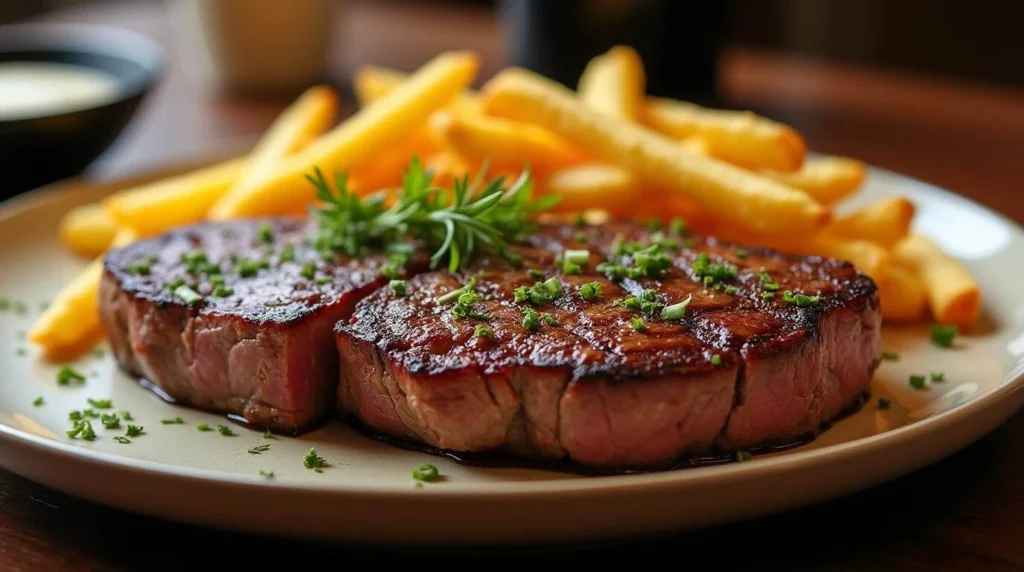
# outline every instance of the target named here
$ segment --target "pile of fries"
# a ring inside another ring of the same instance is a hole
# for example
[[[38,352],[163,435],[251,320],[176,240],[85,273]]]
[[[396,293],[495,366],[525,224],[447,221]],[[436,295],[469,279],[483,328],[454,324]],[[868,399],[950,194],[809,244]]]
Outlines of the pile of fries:
[[[95,260],[59,294],[31,331],[28,337],[56,357],[79,351],[101,335],[96,301],[104,250],[198,221],[303,213],[316,201],[313,187],[303,177],[316,168],[349,172],[350,186],[367,193],[399,186],[403,169],[414,154],[424,160],[441,185],[484,166],[515,178],[526,167],[536,179],[536,193],[559,193],[561,213],[584,213],[592,219],[682,217],[699,232],[742,243],[847,259],[879,282],[884,318],[897,321],[931,319],[967,328],[980,314],[980,287],[964,268],[925,238],[909,231],[915,205],[900,197],[888,198],[836,220],[830,207],[859,190],[866,175],[863,163],[840,157],[806,158],[806,142],[794,129],[748,112],[710,110],[687,102],[646,96],[643,63],[633,49],[619,46],[590,61],[575,92],[527,70],[504,69],[476,92],[470,90],[479,66],[476,54],[456,51],[440,55],[411,75],[376,67],[359,68],[353,80],[362,109],[336,126],[337,96],[329,87],[314,87],[301,96],[275,122],[248,156],[112,195],[100,203],[69,211],[60,226],[61,239],[72,251]]]

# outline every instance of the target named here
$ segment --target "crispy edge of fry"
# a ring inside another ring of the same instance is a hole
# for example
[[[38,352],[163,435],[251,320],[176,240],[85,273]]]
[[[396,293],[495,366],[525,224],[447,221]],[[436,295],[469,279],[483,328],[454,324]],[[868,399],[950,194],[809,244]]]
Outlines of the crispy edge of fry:
[[[338,95],[332,88],[325,86],[314,86],[305,91],[302,95],[279,115],[250,154],[249,159],[242,173],[226,192],[215,202],[207,216],[212,220],[223,220],[234,217],[236,205],[245,201],[248,191],[270,172],[280,160],[299,149],[329,129],[336,120]]]
[[[827,230],[832,235],[873,241],[889,248],[908,235],[911,222],[916,210],[914,204],[904,197],[887,197],[839,219],[830,225]]]
[[[353,83],[357,98],[361,107],[365,107],[380,99],[399,86],[409,77],[407,73],[390,68],[370,65],[364,65],[357,68],[354,73]],[[467,89],[456,96],[450,104],[451,109],[458,112],[480,112],[480,104],[478,96],[473,90]]]
[[[975,324],[981,313],[981,290],[979,284],[961,264],[944,252],[930,240],[920,234],[912,233],[895,245],[893,250],[896,260],[914,270],[918,275],[923,283],[928,295],[929,306],[933,317],[938,322],[968,328]]]
[[[714,158],[706,157],[682,147],[677,142],[645,128],[593,112],[580,105],[572,92],[553,81],[523,69],[508,68],[489,81],[484,88],[484,104],[486,112],[544,126],[605,161],[622,166],[646,181],[682,193],[718,216],[754,231],[772,234],[809,232],[818,229],[830,219],[830,210],[816,202],[804,192]]]
[[[614,216],[628,216],[632,202],[636,202],[639,184],[636,178],[628,172],[615,166],[601,163],[589,163],[553,171],[541,187],[547,193],[560,195],[561,199],[555,208],[555,212],[580,212],[599,206]]]
[[[248,160],[245,156],[183,174],[115,193],[103,201],[104,206],[119,225],[133,229],[140,236],[150,236],[174,227],[193,223],[204,219],[211,206],[220,198],[242,173]]]
[[[803,163],[806,153],[806,142],[796,130],[788,126],[747,111],[716,110],[677,100],[652,97],[647,99],[642,117],[645,124],[656,130],[672,137],[682,139],[698,136],[706,142],[709,155],[752,170],[772,169],[780,171],[797,171]]]
[[[471,113],[458,113],[445,110],[433,114],[429,123],[430,129],[445,146],[465,159],[471,160],[478,165],[486,161],[496,169],[522,169],[526,164],[533,170],[544,172],[577,164],[585,160],[585,155],[562,138],[543,128],[532,124]]]
[[[582,102],[596,112],[611,115],[632,122],[638,121],[643,113],[646,86],[644,67],[640,56],[634,49],[627,46],[615,46],[605,53],[592,59],[585,68],[578,83],[577,91]]]
[[[62,243],[78,255],[86,257],[95,257],[102,253],[109,247],[117,232],[116,223],[101,203],[92,203],[79,206],[67,212],[60,220],[58,232]]]
[[[897,261],[890,266],[885,276],[877,281],[883,319],[898,321],[916,321],[927,315],[928,303],[927,291],[917,274],[911,269]]]
[[[822,204],[832,205],[856,192],[862,185],[866,176],[866,167],[861,161],[843,157],[830,156],[807,158],[800,170],[793,172],[763,171],[764,175],[804,191]]]
[[[247,196],[247,202],[236,210],[238,216],[277,214],[315,202],[315,188],[304,178],[317,168],[329,173],[354,167],[394,144],[424,124],[431,113],[446,105],[472,82],[479,67],[479,58],[471,52],[447,52],[436,57],[419,69],[398,87],[355,114],[299,152],[287,158],[271,173],[251,189]]]

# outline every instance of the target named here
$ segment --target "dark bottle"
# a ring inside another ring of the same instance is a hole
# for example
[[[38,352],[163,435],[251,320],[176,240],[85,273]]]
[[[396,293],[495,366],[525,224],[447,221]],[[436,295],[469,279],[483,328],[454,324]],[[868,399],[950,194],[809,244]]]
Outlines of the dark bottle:
[[[681,98],[708,104],[714,103],[717,65],[726,25],[729,2],[717,0],[504,0],[501,4],[502,19],[508,35],[511,63],[537,72],[574,88],[588,60],[618,44],[629,45],[639,52],[644,62],[647,76],[647,92],[652,95]]]

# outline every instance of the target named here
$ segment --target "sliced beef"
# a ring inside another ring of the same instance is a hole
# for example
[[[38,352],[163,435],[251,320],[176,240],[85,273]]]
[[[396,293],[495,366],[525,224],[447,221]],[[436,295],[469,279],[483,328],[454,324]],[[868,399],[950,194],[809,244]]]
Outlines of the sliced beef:
[[[863,397],[880,356],[880,315],[874,283],[847,263],[814,257],[795,257],[757,249],[743,250],[708,239],[668,249],[672,265],[662,277],[611,281],[595,269],[606,258],[630,266],[631,255],[621,253],[623,243],[648,244],[659,238],[637,224],[596,227],[547,226],[537,233],[522,252],[526,267],[517,269],[498,257],[482,258],[464,273],[426,272],[409,279],[405,297],[380,288],[358,303],[351,318],[338,324],[336,338],[341,360],[338,406],[376,431],[454,451],[502,450],[521,455],[569,459],[588,465],[619,468],[648,468],[668,465],[681,455],[718,450],[734,450],[789,440],[811,433]],[[673,304],[693,296],[682,321],[645,317],[646,328],[639,332],[631,322],[641,314],[622,305],[625,296],[641,294],[646,289],[656,290],[659,303]],[[514,301],[514,290],[537,282],[530,270],[560,279],[565,293],[550,301],[533,304]],[[436,299],[474,279],[481,299],[470,308],[486,318],[453,317],[453,304],[441,305]],[[711,262],[736,265],[737,276],[705,285],[692,266],[702,252]],[[563,274],[555,263],[566,249],[588,249],[591,256],[579,274]],[[526,307],[552,318],[533,332],[523,327]],[[783,300],[785,290],[821,298],[802,307]],[[602,288],[596,300],[583,300],[578,287],[596,281]],[[474,331],[481,323],[490,329],[490,337],[479,337]]]
[[[304,218],[199,225],[179,230],[111,252],[106,259],[100,297],[100,311],[115,356],[124,369],[149,381],[161,392],[181,403],[235,415],[254,425],[282,432],[298,432],[323,419],[333,408],[339,357],[331,334],[334,324],[349,315],[356,301],[387,281],[380,276],[387,257],[373,256],[353,260],[339,255],[327,261],[313,248]],[[170,286],[176,281],[190,285],[203,299],[190,304],[172,293]]]

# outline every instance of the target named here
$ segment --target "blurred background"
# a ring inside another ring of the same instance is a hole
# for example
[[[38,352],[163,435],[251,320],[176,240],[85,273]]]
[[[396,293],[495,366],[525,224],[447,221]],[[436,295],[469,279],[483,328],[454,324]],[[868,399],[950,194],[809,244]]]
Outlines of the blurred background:
[[[480,52],[484,62],[481,81],[509,63],[527,66],[573,87],[586,60],[620,42],[639,49],[647,67],[649,92],[722,107],[751,109],[795,126],[817,151],[853,156],[960,190],[999,209],[1024,176],[1017,157],[1024,144],[1024,38],[1018,28],[1024,17],[1024,3],[998,0],[855,0],[560,0],[74,0],[3,0],[0,4],[0,24],[43,22],[103,24],[139,32],[157,42],[168,60],[157,85],[119,139],[88,169],[91,176],[106,177],[249,145],[293,96],[312,83],[329,82],[350,95],[351,69],[367,62],[410,71],[443,49],[468,48]]]

